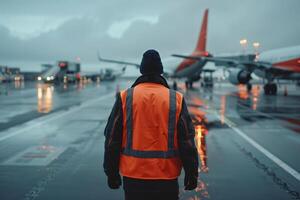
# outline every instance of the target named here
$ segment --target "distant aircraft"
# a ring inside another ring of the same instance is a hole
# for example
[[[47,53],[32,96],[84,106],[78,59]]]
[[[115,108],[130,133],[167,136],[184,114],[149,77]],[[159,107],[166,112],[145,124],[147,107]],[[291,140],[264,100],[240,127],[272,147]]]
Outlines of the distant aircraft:
[[[124,74],[126,67],[124,67],[120,70],[116,70],[111,68],[106,68],[102,69],[98,72],[81,72],[80,76],[83,78],[89,79],[93,81],[112,81],[119,77],[123,74]]]
[[[199,80],[202,69],[208,60],[196,59],[198,60],[187,58],[180,62],[178,59],[174,59],[174,56],[166,59],[162,58],[162,60],[164,67],[164,74],[169,77],[176,78],[185,78],[187,87],[192,87],[193,82]],[[192,52],[190,56],[199,58],[202,57],[207,57],[211,56],[206,50],[206,38],[207,34],[208,14],[208,9],[206,9],[204,15],[202,24],[198,40],[195,50]],[[139,67],[140,65],[136,63],[122,61],[111,59],[105,59],[101,57],[98,52],[98,57],[99,61],[106,62],[114,63],[122,65],[129,65]]]
[[[103,68],[100,72],[100,80],[105,81],[114,80],[119,77],[123,74],[124,74],[124,73],[126,69],[126,67],[123,67],[121,71],[120,70],[116,71],[118,70],[114,70],[109,68],[105,68],[103,71]]]

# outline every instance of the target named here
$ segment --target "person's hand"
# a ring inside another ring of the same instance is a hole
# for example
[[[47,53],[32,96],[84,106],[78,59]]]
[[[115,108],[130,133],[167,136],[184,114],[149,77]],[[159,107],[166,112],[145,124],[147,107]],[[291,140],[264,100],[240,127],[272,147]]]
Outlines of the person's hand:
[[[118,189],[121,185],[122,184],[120,175],[118,173],[117,175],[109,176],[107,177],[107,181],[109,188],[114,189]]]
[[[197,186],[197,176],[193,175],[187,175],[186,173],[184,180],[185,191],[186,190],[192,190],[196,188]]]

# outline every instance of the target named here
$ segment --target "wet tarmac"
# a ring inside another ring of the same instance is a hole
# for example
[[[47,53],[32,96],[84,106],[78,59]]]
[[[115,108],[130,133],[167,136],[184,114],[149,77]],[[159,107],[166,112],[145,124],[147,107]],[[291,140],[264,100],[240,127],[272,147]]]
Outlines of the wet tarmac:
[[[107,82],[61,86],[57,86],[33,83],[0,85],[0,199],[7,200],[23,199],[28,200],[39,199],[43,200],[88,199],[123,199],[123,190],[110,190],[106,184],[106,179],[102,167],[104,146],[104,138],[103,131],[114,100],[115,91],[130,86],[133,80],[121,79],[114,82]],[[183,191],[184,172],[179,178],[180,186],[180,199],[192,200],[215,199],[300,199],[300,161],[299,157],[300,147],[300,89],[293,85],[287,85],[288,96],[284,96],[284,86],[280,86],[278,96],[265,96],[261,86],[254,84],[252,92],[248,93],[245,87],[241,86],[236,87],[226,83],[216,83],[213,89],[198,88],[187,91],[179,84],[180,91],[184,93],[193,120],[195,124],[196,135],[195,139],[201,164],[199,169],[200,175],[197,189],[193,191]]]

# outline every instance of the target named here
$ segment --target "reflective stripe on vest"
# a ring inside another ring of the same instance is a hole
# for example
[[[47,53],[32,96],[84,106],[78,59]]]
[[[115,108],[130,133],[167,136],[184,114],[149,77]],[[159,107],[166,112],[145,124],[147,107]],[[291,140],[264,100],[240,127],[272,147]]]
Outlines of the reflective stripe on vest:
[[[126,116],[127,138],[127,143],[124,149],[123,150],[123,154],[126,155],[135,157],[140,158],[171,158],[178,157],[178,150],[174,150],[174,139],[176,123],[176,91],[170,90],[169,91],[169,107],[168,134],[168,150],[166,151],[148,151],[136,150],[132,149],[133,135],[133,129],[132,131],[133,123],[133,116],[132,112],[133,108],[133,88],[131,88],[127,90],[126,102]]]

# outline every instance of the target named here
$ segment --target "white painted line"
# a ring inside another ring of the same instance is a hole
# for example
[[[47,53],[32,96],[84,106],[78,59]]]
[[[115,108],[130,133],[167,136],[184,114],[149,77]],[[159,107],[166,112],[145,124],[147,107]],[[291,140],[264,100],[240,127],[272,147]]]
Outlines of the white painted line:
[[[106,99],[113,96],[116,93],[109,93],[109,94],[102,96],[99,98],[88,101],[82,104],[81,105],[67,111],[66,111],[59,115],[55,115],[44,120],[40,122],[32,123],[34,124],[24,127],[22,126],[18,129],[4,136],[0,137],[0,142],[7,139],[12,137],[29,130],[36,127],[40,126],[46,123],[48,123],[54,120],[56,120],[64,116],[68,115],[77,111],[83,108],[98,102],[102,100]],[[29,121],[29,123],[31,122],[33,121]],[[56,114],[55,112],[54,114]]]
[[[231,125],[232,124],[233,124],[230,120],[226,119],[225,122],[225,123],[249,143],[262,153],[271,160],[275,163],[285,171],[295,178],[299,181],[300,181],[300,173],[291,167],[274,155],[267,150],[252,139],[246,135],[246,134],[236,127]],[[217,115],[220,119],[220,115],[217,114]]]

